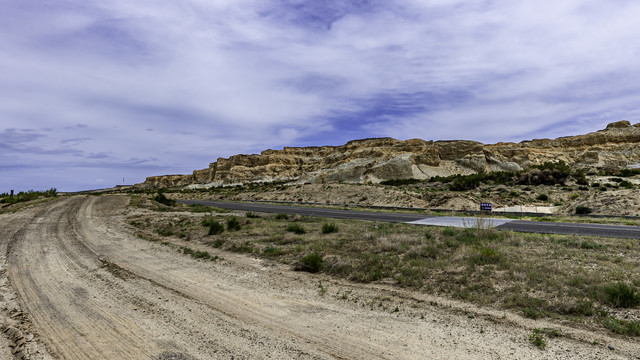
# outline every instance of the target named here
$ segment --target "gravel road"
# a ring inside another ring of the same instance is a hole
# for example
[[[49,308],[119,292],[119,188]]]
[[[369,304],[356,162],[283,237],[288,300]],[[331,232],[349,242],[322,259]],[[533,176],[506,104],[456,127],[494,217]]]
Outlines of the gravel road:
[[[138,210],[127,208],[128,198],[119,196],[58,198],[11,214],[0,214],[0,322],[4,331],[0,339],[0,359],[236,359],[548,359],[630,359],[640,354],[640,346],[631,339],[612,337],[607,333],[576,329],[542,321],[523,319],[517,315],[438,298],[424,293],[410,292],[381,284],[368,285],[356,284],[324,276],[291,271],[289,267],[242,255],[220,252],[223,261],[200,261],[176,252],[174,247],[139,239],[125,220],[126,214]],[[541,350],[530,343],[529,336],[534,328],[554,327],[566,336],[548,340],[547,350]]]

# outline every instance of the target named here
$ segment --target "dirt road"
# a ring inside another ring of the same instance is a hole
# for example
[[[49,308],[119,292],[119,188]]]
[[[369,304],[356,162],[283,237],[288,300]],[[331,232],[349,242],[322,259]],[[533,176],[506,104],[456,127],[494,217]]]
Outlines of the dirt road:
[[[521,318],[514,315],[378,285],[359,285],[322,276],[290,271],[288,267],[236,254],[222,253],[223,261],[199,261],[179,253],[173,247],[138,239],[126,222],[127,196],[61,198],[11,214],[0,215],[0,321],[6,330],[0,338],[0,358],[14,358],[45,359],[333,359],[468,359],[553,358],[557,359],[636,358],[640,352],[640,346],[633,341]],[[553,327],[566,335],[549,341],[547,349],[541,350],[530,343],[529,336],[534,327]]]

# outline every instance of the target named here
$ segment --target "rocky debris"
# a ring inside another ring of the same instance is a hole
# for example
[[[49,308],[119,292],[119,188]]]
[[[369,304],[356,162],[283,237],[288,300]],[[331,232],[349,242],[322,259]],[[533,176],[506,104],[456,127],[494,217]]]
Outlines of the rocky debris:
[[[341,146],[303,147],[286,147],[282,150],[265,150],[261,154],[235,155],[228,158],[219,158],[206,169],[196,170],[191,175],[169,175],[148,177],[144,183],[136,184],[138,188],[189,187],[204,187],[253,183],[285,182],[304,183],[378,183],[385,180],[409,178],[424,179],[436,176],[447,176],[455,174],[470,174],[482,171],[517,171],[549,161],[563,161],[575,168],[590,170],[595,168],[606,169],[615,169],[640,165],[640,153],[636,150],[640,142],[640,123],[633,125],[625,120],[609,124],[606,129],[583,135],[564,137],[553,139],[537,139],[515,143],[500,143],[488,145],[473,141],[460,140],[452,141],[428,141],[417,139],[402,141],[389,138],[376,138],[351,141]]]
[[[11,352],[16,359],[29,359],[28,352],[25,347],[28,341],[33,341],[33,335],[31,334],[24,335],[21,330],[15,327],[11,326],[7,326],[3,331],[5,335],[10,341],[9,347],[11,348]]]

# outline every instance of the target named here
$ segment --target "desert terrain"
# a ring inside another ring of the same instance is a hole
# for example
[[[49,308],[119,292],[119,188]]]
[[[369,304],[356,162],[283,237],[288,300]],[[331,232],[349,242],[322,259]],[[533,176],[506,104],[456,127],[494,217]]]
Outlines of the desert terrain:
[[[383,138],[356,140],[341,146],[290,148],[220,159],[194,174],[151,176],[141,184],[73,194],[58,194],[56,190],[0,195],[0,359],[486,359],[640,359],[640,244],[636,239],[570,235],[517,233],[492,227],[490,217],[513,217],[535,221],[601,223],[640,226],[640,159],[636,150],[640,137],[640,124],[618,121],[597,132],[569,137],[487,145],[470,141],[432,141]],[[461,228],[228,210],[202,205],[184,205],[175,200],[215,200],[278,203],[370,211],[400,211],[422,216],[456,215],[477,216],[474,227]],[[492,203],[494,214],[477,214],[481,203]]]
[[[207,208],[205,212],[157,204],[149,195],[64,196],[0,213],[0,275],[3,336],[0,340],[0,359],[255,359],[259,358],[296,359],[472,359],[481,358],[634,359],[640,352],[637,337],[618,334],[594,323],[562,317],[527,317],[515,309],[479,303],[414,286],[400,286],[390,279],[356,281],[327,272],[296,271],[295,261],[272,259],[257,250],[237,250],[248,239],[265,235],[258,224],[270,224],[269,215],[218,212]],[[237,216],[248,233],[208,235],[199,224],[204,216],[224,219]],[[637,310],[617,311],[628,319],[636,319]],[[634,257],[638,245],[623,243],[623,247]],[[616,243],[595,239],[618,253]],[[159,231],[168,220],[174,231]],[[291,219],[308,227],[315,226],[304,219]],[[298,239],[285,234],[279,241]],[[340,223],[342,231],[351,225]],[[225,243],[217,247],[214,239]]]

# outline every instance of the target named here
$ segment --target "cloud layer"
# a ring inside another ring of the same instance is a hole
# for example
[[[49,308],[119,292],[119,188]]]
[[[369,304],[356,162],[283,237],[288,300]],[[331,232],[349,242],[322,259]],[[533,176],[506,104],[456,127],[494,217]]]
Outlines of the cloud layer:
[[[640,45],[635,35],[640,32],[640,4],[628,1],[612,3],[570,0],[554,3],[535,1],[382,1],[218,0],[86,2],[70,0],[43,3],[0,0],[3,10],[0,16],[0,84],[0,191],[55,187],[67,191],[143,181],[145,176],[170,173],[187,173],[220,157],[292,145],[338,145],[352,139],[379,136],[432,139],[471,139],[485,142],[510,141],[584,133],[602,128],[609,122],[625,119],[638,123],[640,107]]]

